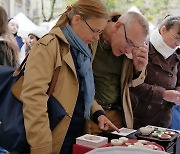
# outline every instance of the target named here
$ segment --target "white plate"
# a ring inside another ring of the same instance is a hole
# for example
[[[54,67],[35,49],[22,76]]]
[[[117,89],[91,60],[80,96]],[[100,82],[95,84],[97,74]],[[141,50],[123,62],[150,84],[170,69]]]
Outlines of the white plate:
[[[110,132],[113,134],[119,135],[122,136],[126,136],[132,133],[138,131],[136,130],[122,127],[122,128],[118,130],[120,130],[119,134],[117,131]]]
[[[157,136],[161,139],[170,139],[171,137],[171,136],[166,134],[162,134]]]
[[[175,135],[175,132],[171,131],[167,130],[169,131],[165,131],[165,134],[171,135]]]
[[[122,145],[123,143],[123,141],[118,139],[112,139],[111,142],[111,144],[115,146]]]

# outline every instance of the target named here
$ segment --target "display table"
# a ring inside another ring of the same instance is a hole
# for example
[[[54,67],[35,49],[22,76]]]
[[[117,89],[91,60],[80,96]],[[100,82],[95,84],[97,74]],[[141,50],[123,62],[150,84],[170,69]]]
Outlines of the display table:
[[[173,140],[163,140],[165,141],[161,140],[153,140],[149,138],[150,139],[146,138],[140,138],[142,137],[135,135],[140,132],[138,131],[136,132],[135,132],[127,136],[126,137],[130,139],[143,139],[155,142],[160,145],[164,147],[165,151],[169,153],[174,154],[176,153],[176,150],[177,140],[179,136],[179,132],[177,135],[176,133],[176,136],[171,139]],[[122,136],[119,135],[110,133],[101,133],[100,136],[104,136],[109,138],[108,139],[109,143],[111,139],[117,139]]]
[[[95,148],[91,148],[89,147],[76,144],[74,144],[73,147],[73,154],[85,154],[85,153],[90,151],[94,149]],[[158,143],[152,142],[147,142],[146,145],[158,147],[156,149],[156,151],[165,151],[163,147],[162,146],[157,144]],[[137,142],[139,141],[135,139],[129,139],[128,141],[119,146],[120,147],[126,147],[131,144],[132,145]],[[114,146],[110,143],[107,144],[101,147],[112,147]],[[141,148],[143,147],[138,147]]]

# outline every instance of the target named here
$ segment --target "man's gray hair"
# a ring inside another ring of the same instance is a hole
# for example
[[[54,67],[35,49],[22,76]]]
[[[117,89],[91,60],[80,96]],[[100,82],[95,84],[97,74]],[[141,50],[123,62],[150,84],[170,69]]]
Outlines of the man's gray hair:
[[[137,23],[141,25],[143,29],[145,35],[147,36],[149,33],[149,24],[147,20],[146,20],[144,16],[139,13],[133,12],[128,12],[124,14],[119,18],[119,21],[123,23],[127,26],[132,26],[133,28],[133,24]]]

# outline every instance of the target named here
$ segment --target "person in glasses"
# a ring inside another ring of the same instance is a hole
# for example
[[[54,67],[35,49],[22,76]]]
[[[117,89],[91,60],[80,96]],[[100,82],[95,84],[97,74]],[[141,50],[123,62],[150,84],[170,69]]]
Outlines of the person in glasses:
[[[134,120],[134,128],[136,129],[143,126],[149,125],[153,125],[163,127],[168,127],[171,121],[172,109],[175,104],[180,106],[180,51],[179,47],[180,43],[180,16],[168,16],[158,24],[157,28],[151,34],[149,40],[149,59],[147,67],[147,75],[144,83],[134,88],[131,88],[132,98],[131,102],[133,106]]]
[[[30,154],[72,154],[73,145],[76,141],[76,137],[79,137],[83,131],[83,127],[85,120],[90,118],[90,109],[93,104],[92,116],[97,108],[93,103],[95,90],[94,87],[94,80],[91,65],[93,51],[91,49],[90,45],[99,40],[99,36],[104,29],[108,21],[108,14],[106,9],[100,0],[79,0],[67,8],[67,9],[58,20],[54,28],[46,35],[40,39],[34,45],[29,55],[26,65],[24,77],[24,82],[22,88],[21,98],[24,106],[23,108],[24,118],[27,140],[30,146]],[[48,117],[47,108],[47,103],[48,97],[47,93],[54,71],[60,65],[60,70],[54,90],[51,97],[58,104],[57,107],[61,108],[55,111],[62,111],[54,116],[58,116],[60,114],[61,121],[54,126],[50,123],[55,123],[57,119],[52,117],[50,122]],[[109,126],[118,130],[105,116],[104,117]]]
[[[148,49],[145,40],[148,34],[149,30],[149,26],[147,20],[142,15],[135,12],[128,12],[121,15],[115,15],[111,16],[107,25],[101,36],[97,46],[96,54],[93,63],[93,69],[95,84],[95,100],[102,108],[102,110],[97,110],[93,116],[96,120],[97,115],[99,120],[104,117],[98,115],[104,113],[111,121],[115,126],[119,128],[123,127],[133,128],[133,116],[130,99],[129,92],[129,86],[135,86],[143,82],[145,77],[145,69],[148,62]],[[98,121],[95,123],[91,121],[91,134],[98,134],[102,131],[97,127],[102,125],[102,123],[98,123]],[[110,128],[109,131],[113,131]]]

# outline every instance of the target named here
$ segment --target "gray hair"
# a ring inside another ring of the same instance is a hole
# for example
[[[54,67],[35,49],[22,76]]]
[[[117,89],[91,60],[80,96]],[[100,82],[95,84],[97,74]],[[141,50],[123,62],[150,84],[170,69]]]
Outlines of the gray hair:
[[[119,18],[119,22],[120,21],[128,26],[133,26],[133,24],[137,23],[141,25],[143,29],[144,34],[147,36],[149,33],[149,24],[147,20],[146,20],[144,16],[139,13],[133,12],[128,12],[124,14],[121,14],[123,15]]]
[[[178,34],[180,34],[180,16],[167,16],[165,19],[160,22],[158,27],[159,27],[160,30],[164,25],[168,31],[173,27],[176,26],[178,29]]]

